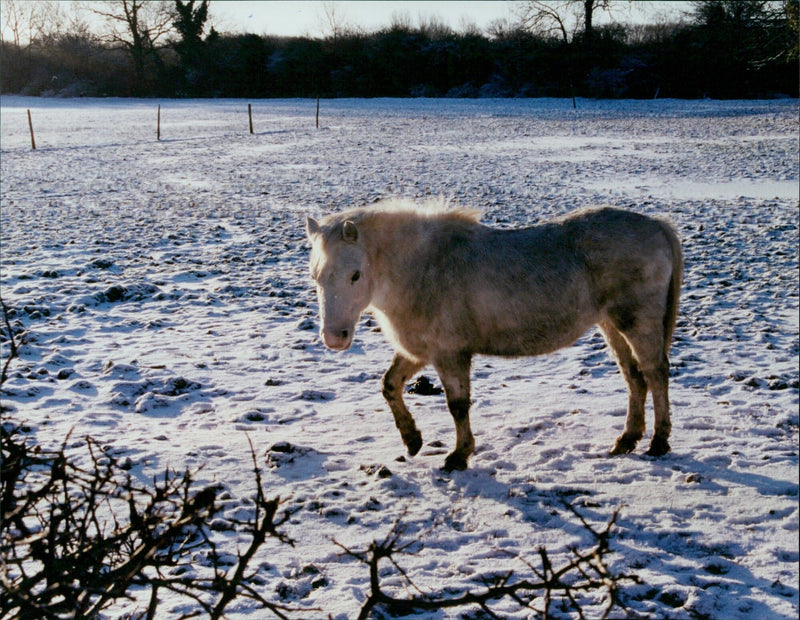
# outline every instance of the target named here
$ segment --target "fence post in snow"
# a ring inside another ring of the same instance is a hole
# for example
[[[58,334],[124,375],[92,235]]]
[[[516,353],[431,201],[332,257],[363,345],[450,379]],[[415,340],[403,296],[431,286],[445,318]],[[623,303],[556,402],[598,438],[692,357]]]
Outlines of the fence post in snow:
[[[35,150],[36,148],[35,140],[34,135],[34,131],[33,127],[31,114],[30,109],[27,109],[27,113],[31,140],[32,149]]]
[[[319,117],[320,105],[320,101],[319,97],[317,97],[316,102],[316,127],[318,130],[319,126]]]
[[[161,107],[159,103],[158,109],[157,122],[157,140],[160,140],[160,115],[161,117],[160,111]]]
[[[249,129],[251,135],[252,134],[254,133],[253,126],[252,113],[252,109],[251,104],[248,104]]]

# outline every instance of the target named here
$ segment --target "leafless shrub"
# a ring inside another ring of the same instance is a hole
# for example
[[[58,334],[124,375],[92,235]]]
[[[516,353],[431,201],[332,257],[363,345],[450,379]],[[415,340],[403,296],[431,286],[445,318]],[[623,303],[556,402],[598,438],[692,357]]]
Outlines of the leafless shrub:
[[[2,370],[0,370],[0,386],[6,381],[7,377],[8,369],[11,363],[18,355],[18,350],[14,336],[14,332],[9,321],[9,317],[8,308],[2,298],[0,298],[0,306],[2,313],[3,324],[0,330],[0,344],[8,340],[9,353],[6,359],[2,364]]]
[[[2,425],[2,484],[0,534],[0,579],[2,618],[92,618],[119,599],[132,598],[134,591],[150,599],[140,618],[156,618],[160,593],[169,592],[191,600],[211,618],[220,618],[229,604],[236,598],[250,598],[278,617],[286,618],[291,608],[265,600],[253,585],[254,572],[247,567],[268,536],[292,545],[292,541],[276,530],[286,519],[277,517],[281,501],[265,497],[258,467],[255,467],[256,490],[254,515],[248,522],[232,524],[243,529],[239,540],[250,538],[245,550],[237,552],[233,566],[218,549],[208,525],[217,510],[216,497],[220,487],[207,486],[197,490],[191,472],[180,475],[167,470],[150,485],[139,484],[95,439],[86,438],[90,464],[82,468],[65,456],[66,441],[59,450],[47,451],[25,440],[19,431]]]
[[[58,450],[45,450],[24,435],[20,426],[7,419],[0,424],[0,516],[0,618],[92,618],[121,598],[133,598],[134,591],[150,599],[140,618],[156,618],[160,592],[167,591],[192,601],[212,619],[220,618],[234,598],[249,598],[282,619],[293,609],[266,600],[254,585],[257,575],[247,567],[268,536],[293,546],[293,541],[277,530],[289,518],[289,512],[278,518],[280,498],[267,499],[252,443],[251,448],[256,488],[252,518],[243,522],[232,520],[227,525],[239,531],[238,541],[250,540],[231,565],[230,554],[219,551],[209,525],[218,509],[216,501],[220,486],[206,486],[197,491],[191,471],[180,474],[168,469],[150,485],[138,483],[130,473],[130,464],[122,462],[90,436],[85,439],[89,465],[82,467],[65,455],[69,436]],[[5,382],[9,365],[19,355],[6,304],[0,299],[8,356],[2,367],[0,386]]]

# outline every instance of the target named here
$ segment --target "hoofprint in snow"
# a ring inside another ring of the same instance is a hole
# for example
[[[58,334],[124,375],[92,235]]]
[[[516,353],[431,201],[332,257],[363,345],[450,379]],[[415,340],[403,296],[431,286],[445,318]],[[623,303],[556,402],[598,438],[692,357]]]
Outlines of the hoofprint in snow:
[[[27,423],[39,443],[56,448],[72,430],[69,452],[77,460],[88,458],[79,437],[95,436],[144,480],[166,468],[199,468],[198,482],[219,482],[225,489],[223,515],[245,512],[254,488],[248,436],[255,445],[269,491],[295,512],[284,528],[298,545],[266,544],[258,563],[268,597],[343,619],[358,612],[370,584],[366,569],[333,542],[360,549],[386,535],[400,517],[423,547],[398,559],[416,585],[425,590],[478,588],[480,576],[514,569],[524,573],[541,545],[556,559],[593,543],[588,533],[562,505],[566,499],[599,526],[623,505],[613,540],[613,570],[637,573],[643,584],[626,586],[621,596],[629,609],[647,617],[796,618],[798,603],[798,102],[790,101],[613,102],[541,100],[323,100],[321,128],[314,128],[314,104],[306,101],[253,101],[255,135],[249,135],[242,101],[162,101],[161,141],[155,139],[156,101],[1,98],[2,295],[24,337],[2,394],[5,418]],[[304,219],[397,196],[419,199],[446,195],[460,206],[482,209],[486,224],[515,228],[593,204],[608,204],[672,218],[683,240],[687,270],[672,356],[672,453],[657,459],[644,457],[649,433],[635,454],[609,459],[607,453],[624,422],[627,392],[600,334],[591,330],[575,345],[549,356],[515,360],[481,357],[473,361],[472,417],[477,447],[469,470],[445,475],[437,469],[454,438],[443,395],[406,395],[425,442],[419,456],[407,459],[379,385],[393,353],[370,316],[363,317],[351,351],[332,353],[319,342],[316,298],[308,273]],[[525,617],[508,599],[493,607],[504,616]],[[30,108],[38,149],[31,150],[26,113]],[[165,601],[163,608],[186,610],[186,600]],[[133,611],[126,600],[111,615]],[[233,615],[254,611],[243,601]]]

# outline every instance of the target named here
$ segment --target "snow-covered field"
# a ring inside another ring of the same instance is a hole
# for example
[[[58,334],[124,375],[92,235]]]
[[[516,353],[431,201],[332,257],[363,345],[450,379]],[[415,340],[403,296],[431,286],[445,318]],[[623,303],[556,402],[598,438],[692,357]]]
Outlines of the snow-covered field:
[[[385,536],[400,517],[423,546],[397,560],[421,590],[477,588],[479,576],[513,569],[525,575],[543,544],[556,562],[594,541],[562,503],[566,498],[591,522],[601,526],[623,505],[613,539],[613,570],[638,574],[642,585],[626,585],[621,596],[636,618],[797,618],[798,607],[798,101],[579,101],[577,112],[563,100],[323,100],[319,130],[314,127],[314,101],[253,101],[255,135],[247,133],[247,101],[45,100],[5,96],[1,99],[2,296],[26,334],[2,393],[3,404],[45,445],[57,448],[72,428],[75,459],[87,458],[82,436],[95,436],[145,481],[165,468],[199,468],[198,481],[223,484],[223,514],[241,514],[255,491],[247,436],[254,442],[269,491],[296,512],[282,530],[298,541],[295,548],[268,540],[257,562],[268,598],[307,609],[300,617],[354,617],[369,590],[368,570],[332,541],[360,549]],[[443,474],[439,469],[455,437],[443,396],[406,395],[426,443],[418,457],[397,460],[405,451],[379,389],[393,352],[366,316],[350,352],[330,353],[318,339],[317,303],[308,273],[304,218],[396,196],[422,199],[440,195],[485,212],[485,223],[514,228],[591,204],[605,203],[671,217],[683,238],[686,257],[685,284],[672,358],[673,452],[660,459],[644,457],[649,433],[633,455],[606,457],[622,427],[627,399],[624,384],[598,333],[591,331],[575,345],[550,356],[515,360],[476,358],[473,367],[473,428],[478,446],[468,471]],[[502,617],[530,617],[508,598],[492,606]],[[466,608],[416,617],[481,617]],[[231,608],[232,616],[262,617],[245,602]],[[38,149],[30,149],[26,109],[32,113]],[[186,600],[167,601],[159,609],[186,612]],[[156,141],[156,104],[161,103],[161,141]],[[127,601],[109,617],[133,609]],[[404,583],[396,573],[386,583]]]

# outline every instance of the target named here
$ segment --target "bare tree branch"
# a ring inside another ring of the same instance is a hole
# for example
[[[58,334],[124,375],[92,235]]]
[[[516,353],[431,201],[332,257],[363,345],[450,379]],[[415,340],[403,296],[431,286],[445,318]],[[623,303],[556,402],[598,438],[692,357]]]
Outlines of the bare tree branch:
[[[2,371],[0,373],[0,387],[6,381],[8,368],[13,359],[18,358],[18,350],[15,339],[14,332],[10,324],[8,308],[0,296],[0,304],[2,307],[3,320],[5,329],[7,333],[9,349],[9,354],[3,365]]]
[[[277,529],[289,516],[277,517],[280,499],[267,499],[257,465],[256,476],[255,516],[239,524],[251,540],[231,572],[212,540],[208,523],[217,512],[216,499],[220,486],[208,486],[197,491],[191,471],[180,475],[167,470],[147,488],[121,469],[118,459],[92,438],[85,438],[91,464],[83,469],[65,456],[68,437],[57,451],[43,451],[6,424],[0,427],[2,447],[0,502],[4,519],[0,520],[0,606],[4,617],[36,618],[95,617],[120,598],[129,597],[132,585],[147,594],[145,618],[158,617],[159,591],[169,591],[193,601],[212,618],[221,618],[229,604],[237,598],[251,599],[277,617],[286,618],[297,609],[265,599],[251,583],[256,573],[248,574],[248,566],[269,536],[289,545],[292,541]],[[184,575],[191,567],[192,577]]]
[[[160,74],[163,70],[163,62],[159,54],[159,50],[168,34],[174,31],[174,22],[176,17],[171,4],[165,0],[150,1],[142,0],[105,0],[89,6],[90,10],[96,15],[105,19],[107,28],[104,38],[107,42],[121,46],[129,52],[140,89],[147,90],[144,86],[148,81],[150,74],[148,70],[148,58],[155,66],[155,70]]]
[[[567,505],[596,540],[594,547],[584,552],[573,550],[571,559],[558,568],[554,568],[545,548],[538,549],[541,567],[537,569],[532,564],[525,562],[535,575],[535,579],[514,579],[515,573],[510,570],[484,582],[484,590],[468,591],[456,596],[442,593],[426,593],[416,586],[394,559],[394,555],[401,553],[417,541],[401,544],[401,538],[405,531],[399,519],[382,542],[375,541],[364,551],[354,551],[335,541],[345,554],[369,566],[370,592],[360,611],[359,619],[365,620],[377,606],[385,606],[394,612],[410,613],[414,611],[434,610],[477,605],[494,617],[488,603],[508,597],[524,608],[533,609],[546,617],[554,595],[558,595],[566,599],[582,619],[584,614],[577,596],[581,592],[597,591],[605,592],[607,599],[606,608],[602,617],[606,619],[614,608],[624,608],[618,596],[618,585],[625,580],[637,582],[637,576],[612,574],[605,563],[605,556],[609,554],[611,532],[620,511],[616,509],[604,529],[597,531],[572,506]],[[402,575],[408,584],[420,594],[402,598],[388,593],[381,588],[380,562],[388,559]],[[543,596],[543,608],[535,610],[532,604],[537,596]]]
[[[541,36],[559,36],[565,45],[571,40],[579,25],[579,13],[575,12],[575,0],[564,0],[559,2],[531,1],[525,3],[521,9],[520,18],[521,23],[525,29]]]

